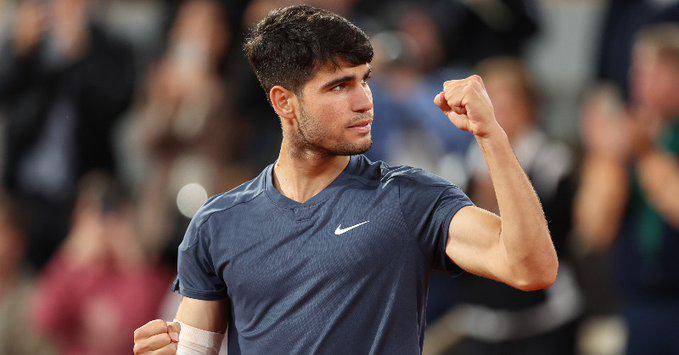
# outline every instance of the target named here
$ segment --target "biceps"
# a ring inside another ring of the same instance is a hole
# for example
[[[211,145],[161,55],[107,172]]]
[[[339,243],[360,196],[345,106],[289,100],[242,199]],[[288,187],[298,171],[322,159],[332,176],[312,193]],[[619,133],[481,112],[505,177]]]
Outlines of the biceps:
[[[183,297],[176,315],[176,319],[183,323],[187,324],[193,327],[213,332],[225,333],[227,325],[228,313],[229,309],[227,300],[209,301],[199,300],[186,297]]]
[[[501,245],[500,237],[501,227],[500,217],[491,212],[474,206],[461,209],[453,218],[449,227],[449,236],[446,248],[447,255],[461,268],[476,275],[500,281],[504,279],[503,271],[507,269],[502,266],[505,259],[504,250]]]

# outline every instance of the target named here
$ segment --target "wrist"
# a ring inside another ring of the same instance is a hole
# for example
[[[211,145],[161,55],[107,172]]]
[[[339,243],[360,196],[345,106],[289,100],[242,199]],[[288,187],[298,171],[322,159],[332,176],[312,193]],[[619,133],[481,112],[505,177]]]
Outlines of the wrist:
[[[653,167],[657,165],[658,162],[663,160],[663,154],[659,151],[654,149],[650,149],[642,153],[637,157],[636,164],[639,170],[643,171],[648,170],[652,170]]]
[[[484,145],[502,143],[509,143],[509,139],[507,134],[503,128],[499,124],[495,123],[490,129],[486,130],[482,133],[474,136],[480,145]]]
[[[615,151],[608,150],[595,149],[590,151],[586,156],[591,160],[605,162],[609,164],[624,165],[628,164],[629,160],[628,156]]]

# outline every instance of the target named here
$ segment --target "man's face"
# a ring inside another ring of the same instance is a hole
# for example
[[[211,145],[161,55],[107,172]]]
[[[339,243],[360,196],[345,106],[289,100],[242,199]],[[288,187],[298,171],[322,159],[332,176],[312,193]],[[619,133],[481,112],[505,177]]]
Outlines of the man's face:
[[[298,130],[294,132],[296,140],[302,144],[308,149],[332,155],[349,155],[360,154],[368,151],[372,144],[371,127],[374,115],[372,94],[367,82],[370,76],[371,69],[369,64],[363,64],[358,66],[343,66],[337,69],[328,66],[317,71],[316,75],[303,86],[300,98],[300,111],[298,117]]]
[[[652,109],[657,111],[662,115],[673,115],[679,112],[678,96],[679,92],[679,67],[675,62],[668,58],[664,58],[660,56],[651,48],[637,45],[634,52],[634,57],[632,73],[632,87],[634,98],[637,104],[647,109]]]

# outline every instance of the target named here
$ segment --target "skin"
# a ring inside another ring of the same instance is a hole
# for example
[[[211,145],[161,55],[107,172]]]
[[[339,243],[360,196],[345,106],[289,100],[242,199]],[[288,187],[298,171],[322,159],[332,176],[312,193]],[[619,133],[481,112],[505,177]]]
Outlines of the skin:
[[[623,107],[612,112],[603,108],[601,94],[592,98],[583,118],[583,136],[587,149],[575,203],[575,227],[585,249],[598,252],[605,251],[613,245],[620,229],[630,197],[630,165],[639,179],[640,186],[649,202],[670,226],[679,228],[679,178],[679,169],[676,158],[654,146],[662,130],[669,125],[671,119],[679,114],[679,63],[675,60],[660,56],[652,46],[636,43],[632,71],[632,108]]]
[[[514,156],[505,133],[495,119],[494,110],[480,78],[474,76],[463,80],[445,82],[442,91],[433,101],[457,128],[473,133],[481,146],[488,163],[502,217],[476,207],[465,207],[456,214],[450,225],[447,253],[454,262],[469,272],[503,282],[523,290],[535,290],[549,287],[555,282],[558,263],[540,204],[529,181]],[[372,94],[367,82],[371,66],[365,64],[357,66],[343,66],[336,70],[330,67],[321,68],[298,94],[279,86],[270,89],[269,97],[273,107],[280,119],[284,137],[277,164],[274,169],[274,184],[286,197],[299,202],[305,202],[329,185],[349,163],[348,155],[366,152],[371,146],[370,125],[373,115]],[[198,328],[215,332],[225,332],[227,315],[226,301],[200,301],[183,297],[176,319]],[[145,330],[151,326],[142,326],[138,342],[145,345],[143,349],[151,349],[143,335],[155,333]],[[162,324],[154,326],[157,331],[162,332]]]

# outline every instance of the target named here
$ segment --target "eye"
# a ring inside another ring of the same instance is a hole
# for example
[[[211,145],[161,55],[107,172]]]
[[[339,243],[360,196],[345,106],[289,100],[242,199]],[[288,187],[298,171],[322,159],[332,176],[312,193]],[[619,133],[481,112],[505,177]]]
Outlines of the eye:
[[[330,91],[339,92],[345,89],[347,84],[343,83],[333,87]]]

